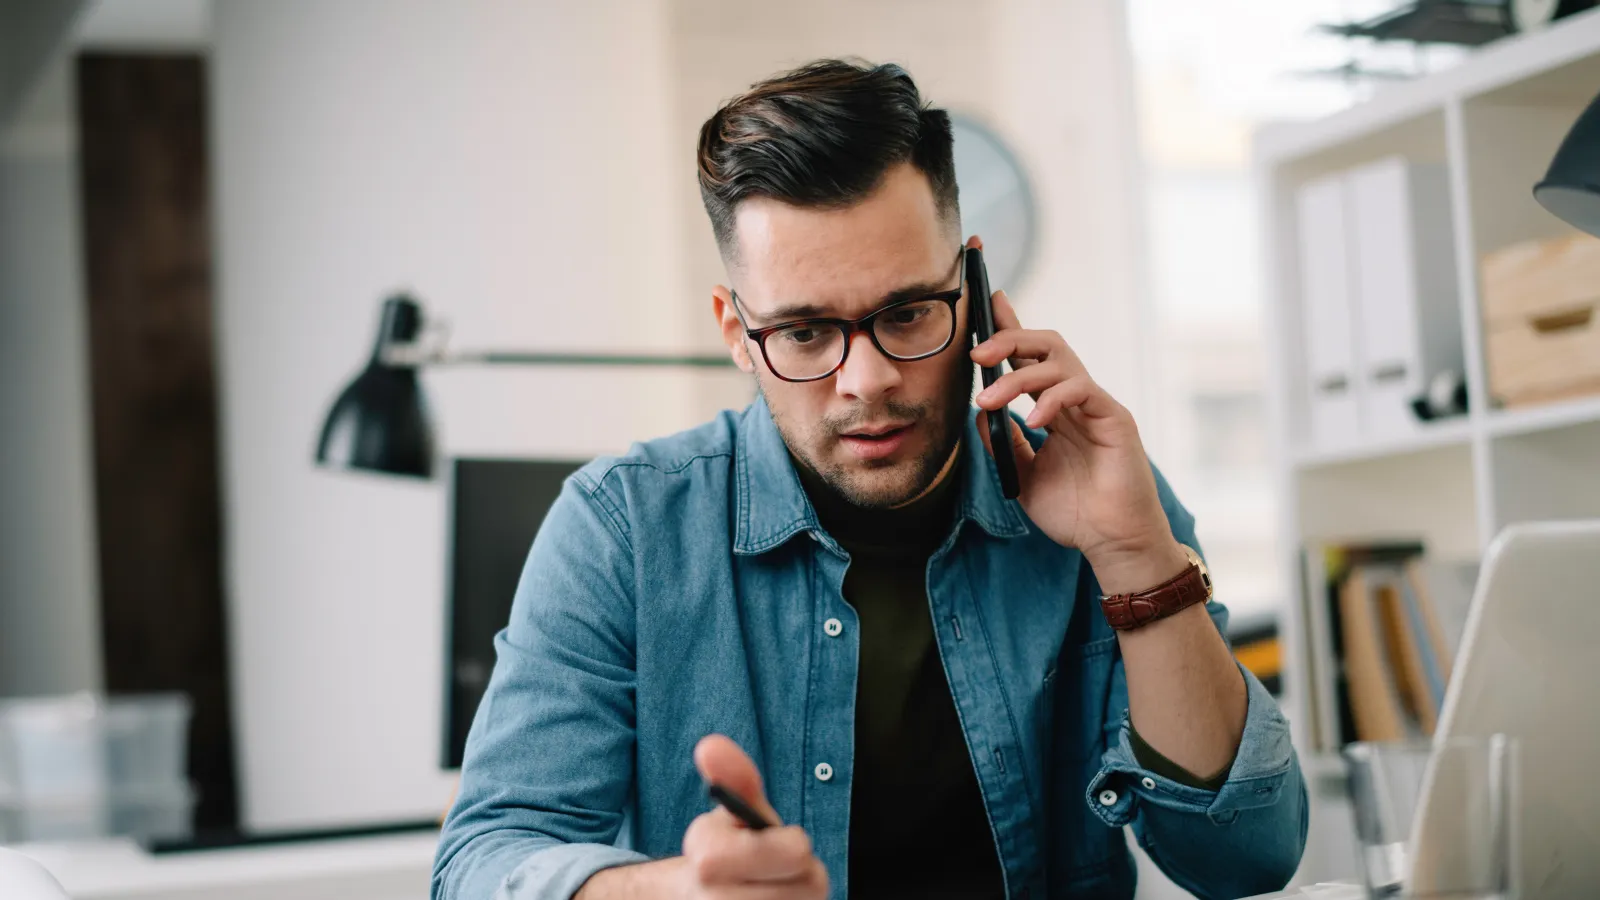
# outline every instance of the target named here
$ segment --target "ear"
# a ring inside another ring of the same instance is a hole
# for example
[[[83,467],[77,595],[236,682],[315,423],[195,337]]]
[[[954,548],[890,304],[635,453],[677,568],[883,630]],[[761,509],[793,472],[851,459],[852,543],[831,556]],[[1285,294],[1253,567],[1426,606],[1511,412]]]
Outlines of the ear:
[[[755,368],[749,350],[749,342],[745,335],[744,327],[733,306],[731,289],[719,284],[714,287],[712,297],[714,314],[719,329],[732,359],[739,368],[747,374],[754,374]]]

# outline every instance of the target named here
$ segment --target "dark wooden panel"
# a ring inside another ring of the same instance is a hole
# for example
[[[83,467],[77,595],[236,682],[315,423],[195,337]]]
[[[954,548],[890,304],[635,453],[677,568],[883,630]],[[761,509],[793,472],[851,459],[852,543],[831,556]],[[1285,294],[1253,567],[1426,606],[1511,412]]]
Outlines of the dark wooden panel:
[[[106,688],[113,693],[182,690],[194,701],[189,772],[201,791],[198,827],[233,827],[238,821],[221,567],[220,512],[211,297],[211,258],[204,61],[198,56],[94,55],[78,58],[78,97],[93,399],[93,426]]]

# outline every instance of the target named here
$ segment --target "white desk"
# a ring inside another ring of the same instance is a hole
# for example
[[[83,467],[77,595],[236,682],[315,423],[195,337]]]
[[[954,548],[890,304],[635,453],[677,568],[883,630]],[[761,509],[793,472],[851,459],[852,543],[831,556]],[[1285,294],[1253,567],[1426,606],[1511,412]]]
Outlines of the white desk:
[[[1291,890],[1252,897],[1244,900],[1367,900],[1364,889],[1358,881],[1322,883],[1296,888]]]
[[[233,849],[200,851],[152,856],[130,841],[115,840],[69,844],[29,844],[10,847],[38,861],[50,871],[75,900],[407,900],[427,900],[437,833],[424,833],[343,839]]]
[[[116,840],[76,844],[36,844],[11,847],[45,865],[75,900],[427,900],[437,833],[345,839],[152,856],[132,842]],[[1258,897],[1250,900],[1356,900],[1363,897],[1358,885],[1306,887]]]

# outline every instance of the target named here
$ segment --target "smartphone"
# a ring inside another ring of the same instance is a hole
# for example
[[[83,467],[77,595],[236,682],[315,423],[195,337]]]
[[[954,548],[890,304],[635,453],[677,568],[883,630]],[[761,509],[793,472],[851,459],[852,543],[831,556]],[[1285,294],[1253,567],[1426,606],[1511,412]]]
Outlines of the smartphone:
[[[965,267],[972,324],[972,348],[992,337],[996,331],[991,292],[981,249],[969,247],[966,251]],[[1010,428],[1010,417],[1006,408],[986,413],[990,442],[1004,497],[1011,499],[1017,498],[1021,492]],[[995,366],[979,366],[983,385],[986,389],[1002,375],[1003,362]]]

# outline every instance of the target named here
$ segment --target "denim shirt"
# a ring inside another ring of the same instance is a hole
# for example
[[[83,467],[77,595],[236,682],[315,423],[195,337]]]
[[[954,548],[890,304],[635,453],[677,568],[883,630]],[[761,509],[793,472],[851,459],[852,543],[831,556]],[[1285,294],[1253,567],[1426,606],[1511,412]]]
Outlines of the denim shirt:
[[[540,900],[570,897],[601,868],[679,854],[685,829],[711,806],[690,755],[699,738],[725,733],[749,753],[760,769],[770,801],[785,823],[803,825],[830,877],[830,898],[846,898],[858,643],[855,612],[841,596],[849,556],[819,525],[766,405],[760,400],[688,432],[635,446],[624,456],[592,461],[569,479],[531,547],[507,626],[496,638],[498,661],[468,738],[459,794],[445,823],[431,884],[434,900]],[[1136,876],[1122,826],[1129,825],[1150,856],[1176,883],[1200,897],[1235,897],[1280,889],[1296,870],[1307,832],[1307,796],[1286,722],[1271,696],[1247,670],[1248,713],[1240,747],[1224,785],[1215,792],[1184,786],[1140,767],[1128,743],[1126,682],[1117,639],[1099,611],[1097,582],[1080,553],[1052,542],[1002,492],[989,455],[969,453],[952,530],[927,563],[927,590],[938,646],[981,789],[1010,898],[1133,897]],[[1159,492],[1177,540],[1196,547],[1192,519],[1157,472]],[[968,416],[966,446],[982,447],[973,416]],[[1220,629],[1226,611],[1214,603],[1208,609]]]

